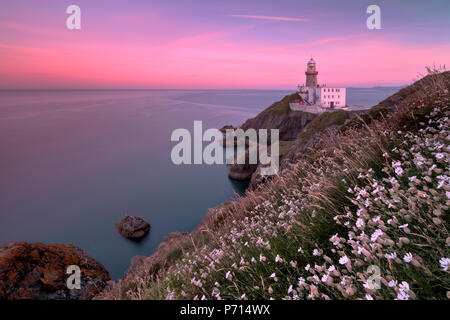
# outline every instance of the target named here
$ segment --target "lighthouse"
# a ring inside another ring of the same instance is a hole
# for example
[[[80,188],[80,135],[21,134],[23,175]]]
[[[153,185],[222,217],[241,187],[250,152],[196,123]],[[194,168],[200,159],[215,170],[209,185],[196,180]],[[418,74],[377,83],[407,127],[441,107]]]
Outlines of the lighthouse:
[[[307,64],[307,68],[305,73],[306,77],[306,87],[315,88],[317,87],[317,78],[318,72],[316,68],[316,63],[312,57]]]
[[[294,111],[301,111],[313,113],[331,112],[339,110],[349,110],[346,104],[346,88],[328,87],[325,85],[319,85],[317,80],[318,74],[317,68],[315,60],[311,57],[307,64],[305,73],[306,77],[306,85],[298,85],[298,94],[301,99],[290,102],[290,108]]]

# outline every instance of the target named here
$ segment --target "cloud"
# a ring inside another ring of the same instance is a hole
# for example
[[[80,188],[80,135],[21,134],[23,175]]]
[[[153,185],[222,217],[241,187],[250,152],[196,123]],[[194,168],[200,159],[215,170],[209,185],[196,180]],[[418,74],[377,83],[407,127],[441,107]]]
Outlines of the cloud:
[[[228,16],[240,18],[253,19],[271,20],[282,21],[290,21],[303,22],[310,21],[310,19],[301,18],[285,17],[270,16],[256,15],[249,15],[231,14],[233,15],[228,15]]]

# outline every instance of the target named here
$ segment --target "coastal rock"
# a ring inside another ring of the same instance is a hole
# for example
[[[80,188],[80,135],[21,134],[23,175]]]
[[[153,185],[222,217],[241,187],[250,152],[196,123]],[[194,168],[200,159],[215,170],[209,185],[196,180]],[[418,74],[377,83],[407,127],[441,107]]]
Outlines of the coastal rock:
[[[284,97],[281,101],[276,102],[253,118],[246,121],[241,127],[244,131],[251,128],[256,130],[263,129],[275,129],[279,129],[279,139],[284,141],[295,140],[299,132],[311,121],[318,115],[301,111],[292,111],[290,108],[289,103],[294,100],[299,98],[298,94],[295,93]]]
[[[118,232],[124,237],[129,239],[136,240],[140,239],[147,235],[150,230],[150,224],[140,217],[130,216],[125,216],[122,220],[116,223],[115,226]]]
[[[237,162],[237,158],[241,156],[243,157],[243,155],[239,154],[236,157],[233,165],[231,165],[230,170],[228,176],[231,179],[241,181],[245,181],[250,179],[252,175],[256,170],[258,166],[258,164],[250,164],[249,158],[249,154],[250,152],[248,148],[245,152],[245,163],[243,164],[238,164]]]
[[[224,135],[226,132],[226,130],[231,130],[229,129],[234,130],[236,129],[231,125],[226,125],[224,126],[220,129],[219,129]]]
[[[0,247],[0,299],[17,300],[27,300],[34,299],[45,300],[49,299],[76,300],[89,300],[101,291],[111,278],[104,266],[89,256],[81,249],[71,244],[53,244],[47,245],[40,243],[10,242]],[[66,271],[69,265],[75,265],[81,268],[81,289],[75,289],[69,290],[66,285],[67,277]]]

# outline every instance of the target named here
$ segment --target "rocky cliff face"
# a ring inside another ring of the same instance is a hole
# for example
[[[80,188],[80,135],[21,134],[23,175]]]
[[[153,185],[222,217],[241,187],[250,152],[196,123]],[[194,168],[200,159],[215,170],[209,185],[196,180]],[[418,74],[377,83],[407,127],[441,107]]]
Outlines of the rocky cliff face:
[[[290,111],[289,102],[299,98],[297,94],[291,94],[276,102],[259,114],[254,118],[248,120],[240,127],[244,130],[251,129],[279,129],[279,139],[287,141],[291,140],[295,140],[299,132],[311,121],[318,115],[300,111]]]
[[[40,243],[10,242],[0,248],[0,299],[19,300],[37,299],[41,300],[50,299],[65,300],[69,299],[84,300],[90,299],[100,292],[111,278],[104,266],[89,256],[81,249],[71,244],[53,244],[47,245]],[[66,270],[69,265],[76,265],[80,267],[81,273],[81,289],[75,289],[69,290],[66,285],[67,277]]]
[[[279,141],[294,141],[303,128],[310,122],[318,116],[315,114],[299,111],[291,111],[289,104],[292,101],[299,98],[298,94],[294,93],[285,97],[281,100],[276,102],[253,118],[246,121],[240,128],[244,130],[253,129],[257,130],[262,129],[267,129],[269,130],[268,134],[270,135],[270,129],[279,129]],[[258,167],[256,164],[234,164],[230,167],[229,178],[232,179],[242,181],[251,179]],[[233,141],[227,141],[227,145],[233,145]]]

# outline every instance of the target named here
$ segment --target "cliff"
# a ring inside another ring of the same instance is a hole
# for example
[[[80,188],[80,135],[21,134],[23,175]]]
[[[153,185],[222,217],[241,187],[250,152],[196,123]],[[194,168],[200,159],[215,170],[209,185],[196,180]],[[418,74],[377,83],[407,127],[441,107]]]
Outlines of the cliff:
[[[201,225],[189,235],[181,235],[168,239],[164,245],[121,280],[107,287],[98,298],[133,299],[418,299],[444,299],[448,298],[450,260],[449,207],[450,190],[448,165],[450,158],[448,147],[450,104],[450,72],[430,75],[403,90],[368,112],[339,117],[336,125],[328,126],[337,119],[320,118],[315,126],[297,135],[283,174],[259,186],[257,190],[247,192],[245,196],[210,210]],[[379,269],[379,288],[368,282],[372,274],[371,265]]]

